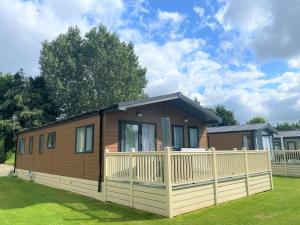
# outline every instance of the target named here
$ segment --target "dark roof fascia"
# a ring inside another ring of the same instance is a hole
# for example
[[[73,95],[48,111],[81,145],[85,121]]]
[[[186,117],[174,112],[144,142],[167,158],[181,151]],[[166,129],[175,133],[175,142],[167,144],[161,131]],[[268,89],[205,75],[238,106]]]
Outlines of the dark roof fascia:
[[[64,119],[59,120],[47,123],[40,126],[35,127],[21,130],[15,133],[18,134],[24,133],[36,130],[41,129],[47,128],[55,126],[59,124],[65,124],[63,123],[73,122],[77,120],[80,120],[86,118],[92,117],[98,115],[99,115],[100,110],[97,110],[93,111],[85,113],[75,116]]]
[[[281,139],[281,137],[284,139],[300,139],[300,136],[296,136],[282,137],[284,136],[275,137],[273,136],[274,139]]]
[[[117,104],[118,110],[127,110],[127,109],[150,104],[168,101],[179,99],[190,105],[195,108],[212,118],[212,120],[206,121],[207,123],[222,122],[222,119],[213,113],[196,103],[185,96],[182,93],[178,92],[172,94],[159,96],[157,97],[153,97],[149,99],[141,100],[137,100],[126,102],[122,102]]]
[[[130,108],[156,103],[174,100],[179,99],[191,105],[199,110],[204,113],[209,115],[209,117],[214,118],[210,121],[206,121],[206,123],[220,122],[223,121],[219,117],[203,107],[189,99],[179,92],[175,93],[159,96],[141,100],[134,100],[125,102],[121,102],[107,107],[82,114],[72,117],[56,121],[37,127],[22,130],[16,133],[18,134],[27,132],[39,129],[51,127],[56,125],[59,124],[70,122],[79,119],[90,117],[99,114],[108,112],[125,111]]]
[[[165,95],[149,98],[150,99],[136,100],[126,102],[122,102],[117,104],[118,110],[126,110],[129,108],[130,108],[147,105],[150,104],[162,102],[171,100],[178,99],[179,98],[178,93],[175,93],[171,94]]]
[[[207,132],[208,136],[210,134],[216,134],[231,133],[246,133],[247,132],[258,131],[255,129],[251,130],[247,130],[233,131],[218,132]]]
[[[268,130],[272,131],[268,133],[278,134],[278,131],[272,126],[268,123],[263,127],[262,126],[261,130]]]
[[[179,92],[178,94],[179,98],[189,104],[190,104],[196,108],[204,113],[209,115],[210,117],[215,118],[211,121],[208,122],[216,122],[221,123],[222,121],[222,119],[207,109],[203,107],[199,104],[198,104],[185,96],[181,93]]]

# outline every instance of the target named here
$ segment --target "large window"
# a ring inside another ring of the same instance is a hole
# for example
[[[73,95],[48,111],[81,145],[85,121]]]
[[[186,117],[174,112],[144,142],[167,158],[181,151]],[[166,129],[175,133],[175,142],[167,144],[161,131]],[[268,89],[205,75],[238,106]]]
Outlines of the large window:
[[[18,141],[18,150],[19,154],[24,154],[25,152],[25,139],[24,138],[20,138]]]
[[[242,136],[243,140],[242,138],[243,143],[243,147],[244,147],[249,150],[251,147],[251,135],[247,134]]]
[[[192,148],[198,148],[199,146],[199,131],[198,127],[189,127],[188,129],[189,143],[189,147]]]
[[[39,137],[39,154],[42,154],[44,150],[45,142],[45,137],[42,133]]]
[[[29,139],[29,147],[28,145],[29,149],[28,147],[29,154],[32,154],[33,146],[33,139],[32,135]]]
[[[93,150],[94,129],[94,127],[93,125],[89,125],[87,126],[76,128],[76,149],[75,149],[77,153],[92,152]]]
[[[184,147],[184,127],[182,126],[177,125],[173,125],[172,128],[172,134],[173,144],[173,148],[179,150],[179,149]]]
[[[132,148],[133,148],[137,151],[153,151],[156,149],[155,144],[155,125],[153,124],[147,123],[143,123],[131,122],[121,121],[120,124],[120,151],[124,152],[128,152]]]
[[[48,137],[47,146],[49,149],[54,148],[55,148],[56,142],[56,133],[54,132],[52,132],[48,134]]]

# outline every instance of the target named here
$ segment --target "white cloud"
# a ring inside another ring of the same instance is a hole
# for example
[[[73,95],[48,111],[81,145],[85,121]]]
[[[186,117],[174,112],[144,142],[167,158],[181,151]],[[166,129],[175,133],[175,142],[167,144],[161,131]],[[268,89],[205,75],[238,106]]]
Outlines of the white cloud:
[[[196,14],[200,17],[204,16],[205,11],[204,8],[198,6],[194,6],[193,9]]]
[[[261,0],[245,0],[241,1],[237,0],[227,0],[222,8],[217,12],[216,17],[225,30],[226,31],[236,29],[245,34],[248,34],[252,41],[249,46],[253,49],[256,55],[259,59],[266,60],[278,59],[287,60],[294,58],[300,54],[300,47],[299,43],[300,33],[300,27],[298,23],[300,11],[300,1],[294,0],[283,1],[271,0],[259,1]]]
[[[159,20],[164,21],[171,21],[177,23],[179,23],[183,21],[184,17],[185,16],[177,12],[171,12],[163,11],[159,10],[158,12],[158,16]]]
[[[289,60],[288,61],[288,65],[292,68],[300,68],[300,56],[295,56],[297,57],[294,57]]]
[[[218,46],[224,57],[217,57],[207,51],[208,43],[199,37],[185,38],[184,25],[192,21],[187,21],[186,16],[178,12],[160,11],[155,11],[155,16],[148,20],[142,17],[151,13],[145,0],[140,0],[131,6],[125,4],[120,0],[96,0],[52,1],[48,0],[40,1],[2,0],[0,4],[0,71],[10,71],[14,72],[22,66],[28,74],[34,75],[38,73],[38,60],[41,43],[45,38],[50,40],[60,33],[65,31],[69,25],[78,25],[83,32],[98,24],[103,23],[119,34],[122,40],[134,42],[136,52],[142,65],[147,67],[147,77],[149,81],[146,91],[150,96],[173,92],[181,91],[193,99],[197,97],[204,106],[225,105],[235,112],[239,121],[244,122],[250,117],[257,115],[262,115],[273,121],[299,119],[300,111],[300,72],[285,72],[269,79],[255,63],[244,62],[242,51],[251,45],[259,56],[274,57],[281,48],[286,47],[281,56],[287,55],[290,68],[300,68],[300,48],[296,41],[298,26],[295,13],[283,6],[288,12],[278,12],[280,3],[273,4],[272,0],[252,2],[253,1],[226,1],[224,7],[217,13],[217,19],[226,31]],[[210,15],[199,7],[193,7],[194,11],[199,15],[200,26],[209,27],[213,30],[217,30],[216,18]],[[129,17],[124,18],[124,13],[131,13],[135,15],[143,31],[131,25],[134,21],[128,21]],[[238,36],[234,38],[230,35],[226,36],[226,32],[231,32],[232,29],[238,29]],[[239,69],[231,69],[228,64],[235,64]],[[134,7],[132,12],[126,11],[129,7]],[[259,47],[263,42],[265,46]],[[156,41],[157,36],[160,41]]]
[[[0,67],[2,72],[14,72],[23,67],[26,72],[33,75],[39,74],[38,62],[41,46],[41,42],[46,39],[50,40],[60,33],[65,32],[68,26],[73,25],[78,25],[83,32],[88,30],[92,25],[103,23],[110,27],[117,27],[122,25],[121,14],[124,9],[124,6],[121,0],[115,0],[111,1],[107,0],[102,1],[90,0],[86,1],[82,0],[54,1],[50,0],[38,1],[2,0],[0,3],[0,27],[1,31],[0,40]]]

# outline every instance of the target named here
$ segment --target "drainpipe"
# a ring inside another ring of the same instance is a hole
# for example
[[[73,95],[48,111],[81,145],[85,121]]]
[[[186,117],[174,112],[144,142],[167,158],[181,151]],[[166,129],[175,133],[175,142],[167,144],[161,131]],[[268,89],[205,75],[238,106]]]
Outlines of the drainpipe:
[[[17,145],[18,141],[18,137],[17,135],[15,146],[15,156],[14,169],[14,174],[16,170],[17,154]]]
[[[281,142],[281,150],[284,150],[284,143],[282,135],[280,138]]]
[[[100,128],[99,147],[99,168],[98,185],[98,192],[102,192],[101,181],[103,177],[103,173],[104,165],[103,166],[104,160],[103,154],[104,152],[103,135],[103,121],[104,113],[100,111],[99,110],[100,117],[99,130]]]

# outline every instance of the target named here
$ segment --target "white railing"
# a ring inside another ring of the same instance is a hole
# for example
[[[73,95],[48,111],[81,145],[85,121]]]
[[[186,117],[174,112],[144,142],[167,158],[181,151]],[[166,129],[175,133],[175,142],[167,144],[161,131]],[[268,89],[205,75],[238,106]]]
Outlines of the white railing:
[[[271,156],[270,155],[272,164],[273,163],[280,164],[300,164],[300,150],[274,150],[270,152]]]
[[[213,147],[211,151],[203,152],[182,152],[170,151],[167,147],[165,151],[147,152],[134,152],[134,149],[130,152],[125,153],[121,152],[106,152],[105,157],[106,161],[105,174],[108,179],[124,180],[132,182],[137,182],[160,185],[180,185],[206,181],[210,181],[232,177],[245,176],[248,180],[249,175],[256,173],[265,172],[271,173],[269,155],[269,151],[263,150],[256,151],[243,149],[244,150],[224,151],[215,151]],[[169,180],[170,184],[166,184]]]
[[[157,184],[163,184],[164,180],[164,151],[148,152],[134,152],[134,150],[131,152],[107,152],[105,157],[106,159],[106,176],[113,179],[120,180],[127,180],[131,179],[136,182],[150,183]]]

